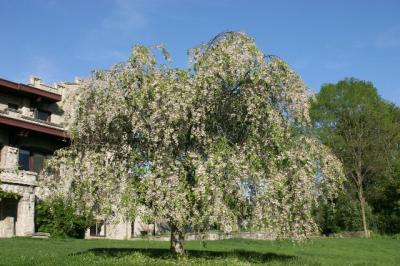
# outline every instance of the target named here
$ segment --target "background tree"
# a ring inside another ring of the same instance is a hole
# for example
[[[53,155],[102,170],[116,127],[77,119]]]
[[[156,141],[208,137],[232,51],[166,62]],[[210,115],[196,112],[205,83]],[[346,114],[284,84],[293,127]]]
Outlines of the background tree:
[[[344,189],[334,201],[334,204],[328,204],[321,200],[314,210],[314,215],[315,219],[321,230],[321,233],[327,236],[338,233],[347,232],[354,232],[363,230],[361,213],[360,208],[360,204],[355,194],[350,193]],[[371,224],[371,220],[375,224],[375,218],[369,205],[366,205],[366,218]]]
[[[381,99],[372,83],[353,79],[347,79],[334,84],[323,85],[320,91],[312,101],[311,116],[314,127],[324,144],[330,147],[343,163],[346,175],[348,179],[347,190],[351,193],[356,193],[360,206],[362,224],[365,236],[368,236],[368,227],[366,215],[366,202],[365,189],[385,176],[394,174],[394,162],[398,156],[400,126],[396,117],[395,106]]]
[[[78,209],[87,209],[98,215],[121,213],[129,219],[138,216],[145,219],[168,221],[171,231],[171,251],[181,256],[184,252],[183,243],[185,230],[202,232],[216,226],[225,232],[237,231],[239,227],[250,227],[270,231],[281,237],[303,239],[316,232],[317,228],[312,215],[312,206],[318,195],[330,199],[336,196],[343,177],[341,165],[328,149],[304,131],[309,124],[308,90],[298,75],[283,61],[275,57],[266,57],[246,34],[229,32],[219,35],[209,42],[191,50],[191,68],[187,70],[177,69],[158,63],[152,49],[136,45],[127,63],[119,64],[106,71],[96,71],[84,87],[70,98],[73,107],[69,119],[69,129],[72,141],[71,147],[58,153],[58,157],[50,163],[49,170],[42,180],[49,193],[68,194]],[[168,58],[165,48],[157,46],[162,52]]]
[[[400,138],[398,135],[396,141],[397,143],[397,149],[395,148],[392,159],[390,162],[390,171],[386,171],[383,173],[370,184],[366,192],[369,204],[372,206],[375,217],[374,217],[376,229],[383,233],[390,234],[396,234],[400,233]],[[395,123],[397,126],[397,130],[400,130],[400,108],[391,104],[389,107]]]

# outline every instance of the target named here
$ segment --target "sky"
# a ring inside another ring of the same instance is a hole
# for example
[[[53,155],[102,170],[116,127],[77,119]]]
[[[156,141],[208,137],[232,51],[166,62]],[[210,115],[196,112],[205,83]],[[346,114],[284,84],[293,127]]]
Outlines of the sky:
[[[27,84],[30,75],[40,76],[47,83],[72,80],[76,77],[86,78],[94,69],[105,69],[128,58],[133,45],[140,44],[150,45],[163,43],[170,52],[173,60],[173,66],[184,68],[188,67],[187,50],[211,39],[221,31],[240,31],[248,33],[264,53],[276,55],[288,62],[300,75],[311,90],[318,91],[323,83],[334,83],[347,77],[351,77],[371,81],[383,98],[400,105],[400,0],[334,0],[283,0],[279,1],[235,0],[101,0],[0,0],[0,78]]]

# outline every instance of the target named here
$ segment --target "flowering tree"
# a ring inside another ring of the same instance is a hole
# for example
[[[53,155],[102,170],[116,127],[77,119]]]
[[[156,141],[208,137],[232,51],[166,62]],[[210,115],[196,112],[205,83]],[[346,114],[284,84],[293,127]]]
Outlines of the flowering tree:
[[[83,88],[69,99],[73,103],[68,120],[72,144],[68,149],[62,150],[50,164],[50,170],[42,181],[50,192],[67,194],[77,202],[78,209],[89,209],[98,214],[122,213],[126,216],[168,221],[171,231],[171,251],[179,255],[184,253],[183,243],[185,230],[201,232],[216,226],[227,233],[242,227],[248,227],[275,232],[279,237],[303,239],[317,230],[311,211],[312,205],[319,196],[329,199],[335,197],[343,179],[341,164],[329,150],[308,134],[309,119],[308,90],[298,75],[280,58],[266,57],[256,46],[252,39],[243,33],[228,32],[218,36],[209,42],[190,50],[191,68],[187,70],[177,69],[158,63],[151,47],[135,46],[129,60],[106,71],[96,71]],[[160,49],[168,60],[168,53],[161,47],[154,47]]]

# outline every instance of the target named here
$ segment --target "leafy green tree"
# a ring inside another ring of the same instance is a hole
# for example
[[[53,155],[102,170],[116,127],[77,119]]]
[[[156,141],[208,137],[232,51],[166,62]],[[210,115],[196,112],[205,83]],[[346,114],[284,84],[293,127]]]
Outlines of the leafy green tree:
[[[71,100],[72,106],[68,125],[73,144],[68,149],[60,151],[50,167],[57,168],[44,178],[44,184],[50,192],[68,194],[78,208],[86,208],[98,215],[122,214],[126,217],[139,216],[143,219],[168,221],[171,230],[171,251],[179,256],[184,254],[184,234],[187,229],[203,232],[215,226],[228,233],[244,226],[270,231],[283,238],[305,239],[318,229],[312,215],[312,205],[318,195],[329,199],[336,196],[343,179],[342,165],[326,146],[300,129],[310,126],[308,96],[309,92],[302,79],[280,58],[265,56],[250,37],[243,33],[228,32],[220,35],[207,43],[191,49],[191,69],[178,69],[157,62],[153,49],[139,45],[134,47],[129,61],[105,71],[96,71],[84,87]]]
[[[311,117],[315,130],[323,142],[331,148],[344,165],[349,193],[356,193],[360,206],[362,226],[366,237],[368,236],[368,226],[366,214],[366,200],[365,189],[379,179],[393,174],[394,169],[393,165],[398,155],[400,125],[395,114],[396,107],[392,104],[385,101],[380,97],[372,83],[352,78],[340,81],[336,84],[329,84],[323,85],[319,93],[311,101]]]

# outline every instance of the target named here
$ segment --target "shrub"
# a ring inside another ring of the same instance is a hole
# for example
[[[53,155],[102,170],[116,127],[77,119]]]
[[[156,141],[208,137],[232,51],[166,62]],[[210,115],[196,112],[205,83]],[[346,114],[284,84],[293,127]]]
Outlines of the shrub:
[[[59,197],[56,198],[48,199],[41,201],[36,204],[36,225],[37,231],[50,233],[52,237],[59,237],[64,238],[68,237],[77,238],[84,238],[85,230],[90,226],[92,219],[90,215],[84,214],[77,214],[74,207],[69,201]]]

